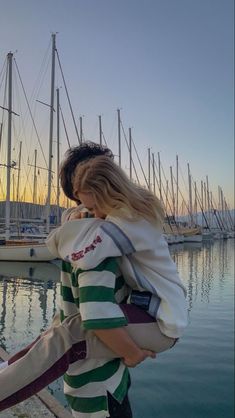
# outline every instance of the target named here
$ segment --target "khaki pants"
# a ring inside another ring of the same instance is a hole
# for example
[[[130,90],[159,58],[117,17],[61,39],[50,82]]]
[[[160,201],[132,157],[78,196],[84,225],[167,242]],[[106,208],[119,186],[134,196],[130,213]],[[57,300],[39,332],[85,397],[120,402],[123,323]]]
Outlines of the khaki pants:
[[[10,358],[8,362],[8,366],[0,372],[0,411],[10,407],[30,397],[64,374],[68,368],[70,364],[78,360],[93,358],[99,359],[104,358],[106,359],[118,357],[107,347],[90,331],[84,330],[81,325],[81,318],[79,314],[75,314],[66,318],[61,324],[58,315],[54,319],[52,325],[47,331],[42,334],[31,344]],[[128,324],[125,329],[139,347],[151,350],[158,353],[166,350],[172,347],[176,340],[168,337],[162,334],[155,319],[146,312],[134,305],[128,304],[121,304],[120,306],[128,320]]]

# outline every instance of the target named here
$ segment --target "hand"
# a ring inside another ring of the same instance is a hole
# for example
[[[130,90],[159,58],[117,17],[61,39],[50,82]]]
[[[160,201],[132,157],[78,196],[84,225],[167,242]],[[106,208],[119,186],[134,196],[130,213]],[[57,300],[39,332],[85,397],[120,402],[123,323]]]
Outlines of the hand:
[[[149,357],[152,358],[156,358],[156,353],[152,351],[143,349],[140,349],[139,352],[138,356],[135,356],[135,358],[129,358],[125,357],[123,360],[124,364],[128,367],[134,367],[139,364],[147,358]]]

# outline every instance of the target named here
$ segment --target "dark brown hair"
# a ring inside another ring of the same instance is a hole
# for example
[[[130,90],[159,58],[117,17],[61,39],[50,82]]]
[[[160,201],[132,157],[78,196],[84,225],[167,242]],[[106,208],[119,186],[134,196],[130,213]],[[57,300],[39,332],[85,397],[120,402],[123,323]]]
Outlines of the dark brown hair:
[[[61,164],[60,169],[60,180],[61,186],[65,195],[70,199],[80,204],[80,201],[74,196],[73,192],[72,177],[77,166],[79,164],[94,157],[104,155],[112,159],[114,158],[113,154],[111,150],[105,146],[89,141],[87,141],[78,146],[68,149],[66,153],[65,152],[65,157]]]

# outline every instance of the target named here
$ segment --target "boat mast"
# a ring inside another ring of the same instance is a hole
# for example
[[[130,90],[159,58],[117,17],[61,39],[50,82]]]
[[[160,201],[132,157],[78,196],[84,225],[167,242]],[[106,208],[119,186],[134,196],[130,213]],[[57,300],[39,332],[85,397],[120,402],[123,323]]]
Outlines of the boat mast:
[[[129,128],[129,157],[130,173],[130,179],[132,182],[132,135],[131,128]]]
[[[178,155],[176,155],[176,216],[178,221],[178,214],[179,198],[178,200],[179,194],[179,168],[178,159]]]
[[[159,179],[159,185],[160,199],[163,204],[162,197],[162,189],[161,174],[161,167],[160,156],[160,152],[158,152],[158,163]]]
[[[171,184],[171,189],[172,199],[173,213],[174,221],[175,219],[175,194],[174,190],[173,175],[172,166],[170,166],[170,170]]]
[[[99,135],[100,145],[102,145],[102,126],[101,115],[98,116],[99,120]]]
[[[6,240],[9,240],[10,236],[10,195],[11,187],[10,183],[11,171],[11,150],[12,128],[12,65],[13,53],[9,52],[7,56],[8,64],[8,139],[7,162],[7,180],[6,197],[5,218],[5,222]]]
[[[208,176],[206,176],[206,183],[207,197],[208,213],[208,217],[209,225],[211,225],[211,214],[210,199],[210,194],[209,185]]]
[[[0,123],[0,150],[1,152],[1,147],[2,137],[3,127],[3,123]]]
[[[189,165],[189,163],[187,164],[188,168],[188,175],[189,191],[189,208],[190,224],[191,228],[193,225],[193,216],[192,212],[193,214],[192,207],[192,192],[191,177]]]
[[[121,167],[121,122],[120,113],[120,109],[117,109],[118,117],[118,147],[119,163],[119,167]]]
[[[49,139],[49,154],[48,175],[48,191],[47,195],[46,214],[46,232],[49,233],[50,229],[50,210],[51,196],[52,174],[52,161],[53,157],[52,153],[53,133],[53,124],[54,102],[55,80],[55,63],[56,41],[56,34],[52,34],[52,57],[51,78],[51,89],[50,110],[50,118]]]
[[[150,148],[148,148],[148,189],[151,190],[151,165]]]
[[[57,201],[56,199],[57,207],[57,224],[59,224],[60,208],[60,183],[59,179],[60,163],[60,105],[59,88],[56,89],[57,95]]]
[[[36,175],[37,171],[37,149],[35,149],[34,154],[34,173],[33,190],[33,203],[36,204],[37,188],[37,173]]]
[[[19,202],[19,198],[20,182],[20,178],[21,166],[21,162],[22,146],[22,141],[20,141],[19,159],[18,175],[17,180],[17,202]]]
[[[83,121],[82,116],[79,117],[80,125],[80,140],[82,144],[83,138]]]
[[[156,194],[156,181],[155,176],[156,178],[155,173],[155,156],[153,152],[152,154],[152,164],[153,180],[153,192],[155,196]]]

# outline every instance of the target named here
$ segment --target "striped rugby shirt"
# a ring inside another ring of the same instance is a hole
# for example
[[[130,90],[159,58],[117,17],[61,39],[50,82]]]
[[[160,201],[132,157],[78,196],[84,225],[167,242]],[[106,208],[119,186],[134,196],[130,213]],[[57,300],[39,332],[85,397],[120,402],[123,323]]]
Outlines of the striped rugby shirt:
[[[129,293],[129,289],[122,278],[119,274],[118,264],[114,258],[108,258],[102,262],[96,267],[86,271],[77,268],[73,268],[71,264],[64,261],[62,262],[61,285],[61,321],[69,316],[80,312],[83,327],[87,330],[121,327],[126,325],[127,321],[123,313],[118,304],[124,301]],[[109,416],[108,411],[107,390],[116,399],[121,403],[127,393],[130,380],[128,369],[124,364],[120,358],[110,360],[100,359],[92,359],[80,360],[71,364],[64,377],[64,392],[71,408],[73,416],[79,418],[104,418]]]

